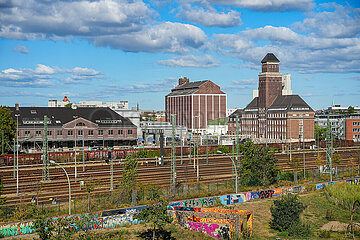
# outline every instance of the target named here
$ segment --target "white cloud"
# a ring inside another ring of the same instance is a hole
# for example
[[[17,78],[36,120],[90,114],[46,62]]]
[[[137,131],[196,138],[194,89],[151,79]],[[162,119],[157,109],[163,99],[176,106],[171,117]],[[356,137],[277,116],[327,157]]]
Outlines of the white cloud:
[[[204,5],[208,5],[212,4],[217,5],[225,5],[233,7],[245,8],[257,11],[268,12],[296,11],[307,11],[312,9],[315,5],[313,0],[188,0],[194,2],[198,2]]]
[[[64,40],[75,38],[81,38],[87,40],[97,46],[108,46],[115,49],[119,49],[136,52],[140,51],[149,52],[179,52],[188,51],[189,48],[197,48],[203,45],[206,39],[206,35],[201,29],[191,25],[178,23],[166,22],[157,23],[154,19],[158,14],[141,0],[95,0],[71,1],[63,0],[45,1],[25,0],[7,1],[7,8],[0,8],[0,37],[14,39],[37,39]]]
[[[13,51],[25,54],[28,54],[30,51],[25,47],[27,46],[23,46],[20,45],[16,46],[13,50]]]
[[[317,37],[342,38],[349,38],[358,37],[360,34],[360,9],[358,8],[345,7],[337,4],[329,5],[332,11],[326,11],[312,14],[302,22],[298,22],[293,25],[294,29],[310,34]]]
[[[41,64],[37,64],[35,70],[26,68],[22,69],[15,69],[11,68],[0,71],[0,83],[5,86],[14,87],[30,87],[41,88],[54,86],[56,81],[62,79],[61,82],[70,83],[79,83],[79,80],[89,80],[101,78],[104,78],[104,75],[97,71],[92,69],[86,68],[75,67],[74,69],[70,70],[63,68],[56,67],[52,67]],[[65,77],[69,75],[69,77]],[[66,80],[62,80],[64,78]]]
[[[242,15],[239,12],[232,10],[226,13],[224,12],[218,12],[214,10],[206,10],[202,8],[195,8],[189,5],[185,5],[184,7],[180,8],[179,12],[177,16],[192,23],[196,23],[204,26],[211,27],[223,27],[223,28],[227,27],[240,26],[242,23],[240,16]]]
[[[137,51],[152,52],[165,52],[180,53],[188,51],[189,47],[198,48],[204,45],[207,37],[201,29],[192,25],[178,23],[166,22],[151,27],[135,33],[128,34],[124,34],[120,36],[114,35],[104,36],[100,36],[94,39],[94,44],[98,46],[109,46],[115,48],[122,49],[126,51],[139,52]]]
[[[166,60],[162,60],[158,61],[159,64],[168,66],[173,67],[187,67],[204,68],[208,68],[215,67],[220,65],[220,62],[209,55],[201,56],[188,55],[184,56],[176,57]]]

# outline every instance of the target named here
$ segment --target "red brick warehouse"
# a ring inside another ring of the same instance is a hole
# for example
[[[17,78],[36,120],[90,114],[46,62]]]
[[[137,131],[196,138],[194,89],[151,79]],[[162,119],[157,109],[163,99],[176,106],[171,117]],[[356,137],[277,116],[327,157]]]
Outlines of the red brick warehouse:
[[[190,129],[200,129],[205,130],[207,127],[207,121],[226,117],[227,105],[227,95],[222,91],[221,91],[219,86],[209,80],[190,82],[188,78],[184,77],[179,79],[179,85],[172,89],[170,93],[165,96],[165,103],[166,121],[171,121],[171,115],[176,113],[176,125],[185,126]]]

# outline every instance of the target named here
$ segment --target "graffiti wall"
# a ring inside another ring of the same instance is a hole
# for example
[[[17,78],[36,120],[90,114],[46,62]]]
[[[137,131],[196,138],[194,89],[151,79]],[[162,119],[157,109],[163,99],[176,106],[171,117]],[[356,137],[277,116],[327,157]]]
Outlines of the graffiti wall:
[[[184,226],[186,228],[193,231],[199,231],[204,233],[217,239],[229,239],[230,237],[230,233],[234,231],[234,222],[230,220],[225,219],[205,218],[192,218],[190,217]]]
[[[224,195],[220,196],[200,198],[173,202],[168,205],[168,210],[175,212],[183,212],[184,217],[187,216],[191,216],[192,213],[196,213],[199,218],[213,218],[226,219],[234,221],[236,232],[241,226],[241,221],[234,211],[234,213],[226,212],[226,209],[219,209],[213,210],[204,207],[214,206],[218,202],[224,205],[228,205],[240,203],[257,199],[263,199],[275,197],[291,193],[299,193],[305,191],[307,185],[303,185],[299,186],[294,186],[263,190]],[[112,228],[126,224],[136,224],[140,222],[134,218],[134,214],[140,211],[147,206],[142,206],[138,207],[134,207],[121,209],[109,210],[99,213],[94,223],[91,227],[95,229]],[[12,236],[26,234],[35,232],[32,221],[11,223],[0,225],[0,234],[7,236]],[[360,184],[360,179],[353,179],[351,180],[342,180],[316,184],[316,190],[321,189],[328,185],[334,184],[338,182],[342,184]],[[57,218],[53,218],[55,223]],[[246,225],[252,224],[252,221]],[[207,212],[209,211],[217,211],[215,212]]]

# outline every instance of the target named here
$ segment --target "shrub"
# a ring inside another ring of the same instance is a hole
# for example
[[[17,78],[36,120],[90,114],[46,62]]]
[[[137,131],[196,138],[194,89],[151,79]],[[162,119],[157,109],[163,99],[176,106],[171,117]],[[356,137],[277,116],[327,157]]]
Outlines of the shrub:
[[[271,205],[270,211],[272,215],[272,219],[270,222],[270,228],[281,231],[285,231],[294,223],[300,223],[300,215],[306,207],[298,198],[297,195],[289,194],[282,197],[274,201],[272,207]]]
[[[334,203],[345,209],[352,209],[352,206],[355,201],[358,200],[360,201],[360,185],[346,184],[336,183],[335,185],[327,186],[326,185],[324,189],[328,197],[329,201]]]
[[[299,221],[292,223],[287,230],[289,236],[300,237],[308,237],[311,233],[310,225],[308,224],[302,223]]]
[[[331,236],[331,232],[326,230],[321,230],[318,235],[320,238],[330,238]]]

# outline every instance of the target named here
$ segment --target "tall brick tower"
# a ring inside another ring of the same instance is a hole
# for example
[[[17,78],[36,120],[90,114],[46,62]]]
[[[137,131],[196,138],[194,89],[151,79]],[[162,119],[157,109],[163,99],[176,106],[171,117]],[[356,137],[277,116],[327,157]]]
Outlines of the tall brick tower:
[[[259,108],[268,108],[272,104],[276,97],[282,95],[282,75],[279,71],[279,61],[276,56],[272,53],[268,53],[261,62],[262,64],[262,71],[259,75],[259,89],[258,87],[259,95]]]

